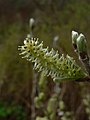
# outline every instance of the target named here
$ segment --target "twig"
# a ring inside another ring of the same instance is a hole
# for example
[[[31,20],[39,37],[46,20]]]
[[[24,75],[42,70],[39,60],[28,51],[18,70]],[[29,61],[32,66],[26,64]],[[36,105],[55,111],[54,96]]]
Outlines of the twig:
[[[33,74],[33,78],[32,83],[32,87],[31,100],[31,120],[35,120],[36,114],[34,102],[34,99],[36,95],[36,91],[37,83],[37,75],[34,71]],[[35,26],[34,27],[35,23],[35,21],[32,17],[29,22],[30,30],[30,37],[33,37],[33,30]]]
[[[87,44],[85,36],[81,33],[79,36],[78,32],[74,31],[72,31],[72,43],[75,51],[78,55],[79,59],[84,66],[86,70],[86,71],[90,77],[90,61],[89,56],[87,50]]]
[[[77,82],[90,82],[90,76],[86,76],[86,77],[75,80]]]
[[[31,100],[32,104],[31,105],[31,113],[32,111],[31,116],[31,120],[35,120],[36,114],[35,109],[34,100],[36,93],[36,89],[37,83],[36,85],[37,81],[37,75],[34,71],[33,75],[34,75],[32,82],[32,87]]]
[[[88,55],[87,55],[86,59],[81,59],[81,56],[80,59],[81,61],[85,67],[86,70],[89,75],[90,75],[90,63]]]

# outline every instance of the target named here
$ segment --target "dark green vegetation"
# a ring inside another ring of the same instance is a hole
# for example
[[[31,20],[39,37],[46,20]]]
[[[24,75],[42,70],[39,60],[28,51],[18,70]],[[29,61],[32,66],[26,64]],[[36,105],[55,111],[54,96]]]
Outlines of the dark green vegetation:
[[[0,114],[0,120],[21,120],[25,119],[26,120],[30,120],[31,118],[32,112],[31,108],[32,104],[31,94],[33,86],[32,85],[32,81],[35,79],[31,63],[23,59],[18,55],[19,53],[17,49],[18,45],[21,45],[24,39],[25,37],[26,39],[26,34],[30,32],[29,29],[28,22],[30,18],[30,17],[34,17],[36,20],[36,26],[34,31],[34,35],[44,41],[45,46],[49,45],[52,49],[53,45],[53,38],[57,35],[59,36],[58,47],[61,53],[62,52],[66,54],[67,53],[71,56],[72,56],[76,59],[78,58],[77,57],[73,51],[71,43],[71,31],[74,30],[79,31],[84,33],[87,39],[88,44],[88,48],[90,48],[90,37],[89,33],[90,33],[89,25],[90,27],[90,1],[88,0],[59,0],[61,1],[55,0],[56,1],[48,0],[42,0],[42,3],[38,0],[26,0],[20,0],[16,1],[12,0],[4,0],[2,1],[0,0],[0,55],[0,97],[1,101]],[[68,111],[73,112],[75,120],[89,120],[90,112],[90,106],[89,99],[90,87],[89,83],[83,83],[69,82],[65,82],[61,84],[60,83],[61,91],[59,95],[63,100],[65,104],[65,112]],[[53,95],[53,90],[54,84],[51,79],[50,77],[48,78],[44,78],[49,80],[47,80],[46,97],[43,103],[46,103],[49,98]],[[43,116],[41,109],[39,110],[36,109],[36,112],[37,116]],[[84,106],[82,97],[83,99],[84,97],[85,106]],[[39,76],[38,74],[37,81],[39,80]],[[78,60],[77,59],[78,64],[80,64]],[[57,117],[57,120],[61,119]],[[24,117],[22,118],[17,118],[19,117]],[[37,90],[38,92],[38,87]],[[19,111],[20,113],[17,112]],[[73,119],[68,119],[71,120]]]
[[[26,120],[26,115],[23,107],[22,106],[13,104],[14,103],[10,104],[10,103],[7,105],[8,102],[4,102],[0,101],[0,119],[7,119],[20,120]]]

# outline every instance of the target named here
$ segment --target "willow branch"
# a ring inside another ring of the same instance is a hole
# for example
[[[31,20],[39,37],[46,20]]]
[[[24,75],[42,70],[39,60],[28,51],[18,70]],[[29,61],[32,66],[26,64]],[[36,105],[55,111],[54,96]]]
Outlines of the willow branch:
[[[87,77],[77,79],[77,80],[74,81],[78,82],[90,82],[90,76],[87,76]]]

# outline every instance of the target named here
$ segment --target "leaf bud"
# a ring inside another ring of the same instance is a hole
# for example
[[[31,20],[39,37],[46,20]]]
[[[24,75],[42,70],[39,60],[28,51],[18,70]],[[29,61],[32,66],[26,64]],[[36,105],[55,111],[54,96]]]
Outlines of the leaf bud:
[[[77,49],[79,54],[81,58],[81,59],[85,59],[87,56],[87,48],[85,36],[81,33],[77,39]]]
[[[74,31],[72,31],[72,43],[75,50],[77,50],[77,44],[78,32]]]
[[[29,23],[30,29],[33,30],[35,24],[35,20],[32,18],[30,18]]]

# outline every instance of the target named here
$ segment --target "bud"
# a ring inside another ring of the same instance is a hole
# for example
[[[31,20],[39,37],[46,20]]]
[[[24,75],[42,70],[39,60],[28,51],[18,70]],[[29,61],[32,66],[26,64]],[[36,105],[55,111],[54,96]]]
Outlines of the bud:
[[[74,31],[72,31],[72,43],[75,50],[77,50],[77,44],[78,32]]]
[[[32,18],[30,18],[29,23],[30,29],[32,30],[33,29],[35,24],[35,20]]]
[[[39,95],[39,99],[42,101],[45,97],[45,96],[44,92],[40,92]]]
[[[41,104],[41,102],[39,98],[37,97],[35,97],[34,102],[36,108],[40,108]]]
[[[77,39],[77,46],[78,52],[87,52],[86,40],[84,35],[81,33]]]
[[[47,109],[47,110],[49,114],[53,113],[56,109],[57,105],[55,104],[57,104],[57,100],[56,96],[54,96],[50,98],[48,102]]]
[[[58,35],[54,37],[53,41],[56,42],[59,40],[59,36]]]
[[[36,117],[36,120],[47,120],[49,119],[45,116],[46,117],[38,117],[40,116]]]
[[[62,100],[61,102],[60,100],[59,105],[60,110],[64,110],[65,108],[64,102]]]
[[[87,49],[85,36],[81,33],[77,39],[77,47],[78,53],[79,53],[81,58],[84,59],[86,58],[87,54]]]

